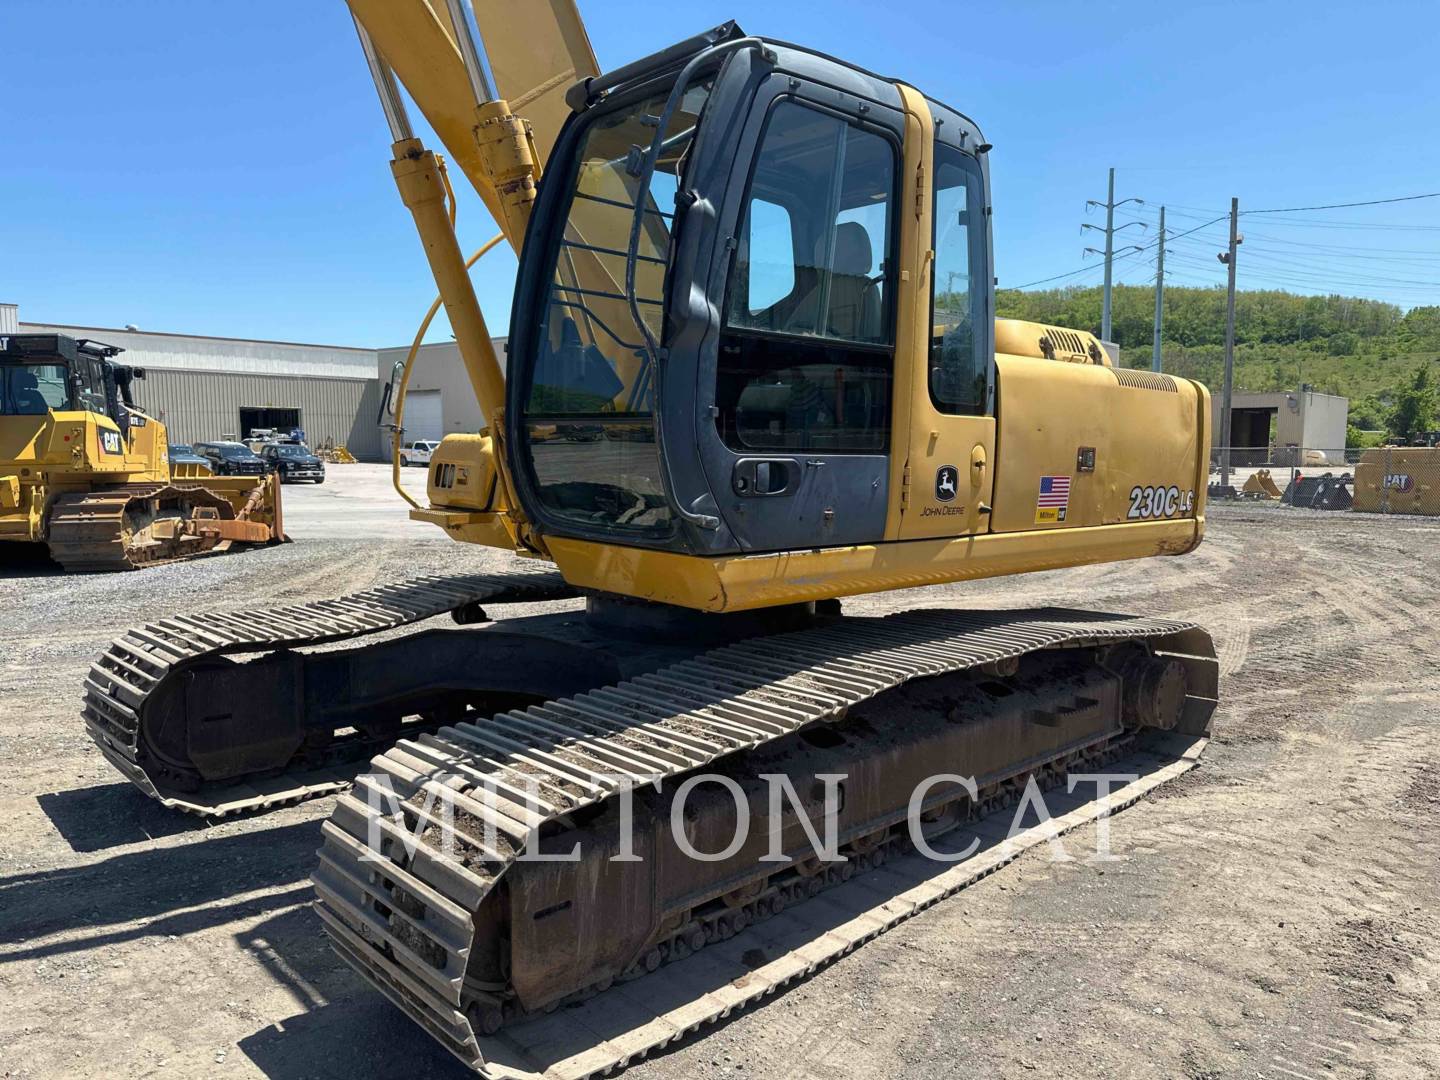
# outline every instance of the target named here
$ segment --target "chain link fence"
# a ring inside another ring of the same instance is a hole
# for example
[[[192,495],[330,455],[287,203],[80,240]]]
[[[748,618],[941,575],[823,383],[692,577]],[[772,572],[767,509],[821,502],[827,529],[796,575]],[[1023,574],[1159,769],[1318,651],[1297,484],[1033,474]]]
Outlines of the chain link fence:
[[[1395,446],[1373,449],[1284,447],[1231,447],[1227,460],[1223,448],[1212,449],[1209,494],[1211,501],[1242,500],[1313,509],[1367,513],[1440,516],[1440,448]],[[1224,471],[1229,466],[1228,484]]]

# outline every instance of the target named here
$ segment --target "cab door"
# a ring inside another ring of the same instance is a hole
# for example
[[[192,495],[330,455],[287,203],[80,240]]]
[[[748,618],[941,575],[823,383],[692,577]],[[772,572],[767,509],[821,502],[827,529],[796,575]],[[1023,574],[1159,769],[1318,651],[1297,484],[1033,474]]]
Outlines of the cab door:
[[[721,518],[741,551],[770,551],[871,543],[883,540],[890,497],[895,346],[895,292],[903,114],[891,105],[804,79],[775,74],[761,83],[742,144],[756,147],[733,162],[727,190],[744,193],[724,260],[725,286],[716,292],[720,317],[713,381],[698,388],[699,399],[714,402],[698,445]]]
[[[923,158],[906,172],[930,182],[913,202],[920,241],[928,241],[928,251],[922,250],[914,297],[912,332],[902,338],[902,360],[912,375],[896,406],[908,408],[908,416],[896,416],[897,442],[905,453],[898,509],[886,538],[902,540],[962,536],[988,532],[995,466],[993,301],[986,169],[982,158],[971,150],[980,139],[953,115],[936,130],[929,106],[921,98],[907,135]]]

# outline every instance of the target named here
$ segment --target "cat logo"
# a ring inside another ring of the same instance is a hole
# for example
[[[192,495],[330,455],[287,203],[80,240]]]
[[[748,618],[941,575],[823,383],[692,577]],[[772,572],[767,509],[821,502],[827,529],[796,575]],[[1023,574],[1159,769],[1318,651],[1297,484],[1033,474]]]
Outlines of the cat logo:
[[[111,454],[121,454],[123,450],[120,436],[118,432],[109,430],[104,430],[100,432],[101,438],[101,445],[103,452]]]
[[[954,465],[944,465],[937,469],[935,485],[935,498],[941,502],[949,502],[954,500],[957,494],[959,472]]]

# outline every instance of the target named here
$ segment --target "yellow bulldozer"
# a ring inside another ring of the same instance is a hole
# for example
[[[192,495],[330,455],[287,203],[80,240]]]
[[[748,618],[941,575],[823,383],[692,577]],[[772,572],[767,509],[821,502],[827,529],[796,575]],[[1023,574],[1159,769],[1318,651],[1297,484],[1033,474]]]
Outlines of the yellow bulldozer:
[[[181,811],[222,816],[339,792],[314,875],[318,912],[344,960],[463,1062],[487,1077],[575,1079],[609,1071],[767,995],[1001,864],[999,849],[938,871],[933,852],[965,841],[1026,794],[1099,769],[1132,775],[1118,805],[1193,764],[1209,733],[1219,677],[1210,635],[1185,621],[1072,610],[912,606],[882,618],[844,612],[848,596],[1191,551],[1202,539],[1209,445],[1207,391],[1191,380],[1115,367],[1090,333],[994,319],[989,143],[973,119],[905,82],[726,24],[601,75],[572,0],[515,6],[486,0],[348,0],[393,139],[391,170],[423,244],[486,427],[446,437],[428,465],[427,498],[410,516],[518,558],[487,573],[421,578],[324,602],[159,620],[116,639],[86,682],[85,722],[104,755],[142,791]],[[452,170],[477,190],[520,260],[503,375],[457,240]],[[416,137],[401,85],[449,151],[448,165]],[[503,618],[507,604],[582,598],[584,603]],[[457,626],[393,630],[448,613]],[[1064,820],[1089,820],[1080,799]]]
[[[116,361],[120,348],[57,334],[0,335],[0,541],[45,545],[51,557],[67,571],[121,571],[213,551],[236,543],[261,544],[284,540],[279,487],[274,477],[215,478],[196,466],[170,467],[166,428],[135,405],[132,389],[145,370]]]

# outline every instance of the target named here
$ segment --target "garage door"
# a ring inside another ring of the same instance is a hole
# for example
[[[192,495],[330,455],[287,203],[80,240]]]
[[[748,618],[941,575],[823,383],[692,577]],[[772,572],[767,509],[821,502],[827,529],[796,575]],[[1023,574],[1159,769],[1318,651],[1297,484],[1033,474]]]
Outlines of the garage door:
[[[410,391],[405,395],[403,420],[405,441],[430,440],[440,440],[444,434],[442,419],[442,395],[440,390]]]

